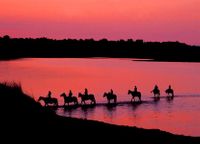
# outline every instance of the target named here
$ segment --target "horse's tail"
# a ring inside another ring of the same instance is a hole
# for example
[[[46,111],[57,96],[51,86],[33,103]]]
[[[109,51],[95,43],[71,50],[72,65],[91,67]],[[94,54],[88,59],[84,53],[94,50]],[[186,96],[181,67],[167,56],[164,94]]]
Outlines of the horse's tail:
[[[94,104],[96,104],[96,100],[93,94],[92,97],[93,100],[92,100]]]
[[[55,99],[55,105],[58,106],[58,101],[59,100]]]
[[[82,97],[84,95],[82,93],[78,93],[78,97]]]
[[[78,104],[78,100],[75,96],[74,98],[74,102],[77,104]]]
[[[138,96],[141,97],[141,92],[138,92]]]
[[[139,99],[141,102],[141,92],[137,92],[139,93]]]
[[[113,95],[115,96],[114,102],[115,101],[116,104],[117,100],[117,95]]]

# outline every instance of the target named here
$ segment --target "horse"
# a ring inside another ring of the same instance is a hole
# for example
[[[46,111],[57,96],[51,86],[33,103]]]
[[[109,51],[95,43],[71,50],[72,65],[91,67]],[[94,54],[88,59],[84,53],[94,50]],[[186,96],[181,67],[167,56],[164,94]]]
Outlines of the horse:
[[[73,105],[78,105],[78,101],[77,97],[73,96],[72,97],[68,97],[65,93],[63,93],[59,96],[64,98],[64,105],[65,107],[66,102],[69,107],[69,103],[72,102],[75,104]]]
[[[45,105],[45,106],[49,106],[49,104],[54,104],[54,106],[58,106],[58,100],[55,98],[51,98],[40,96],[38,100],[38,102],[42,100],[44,101]]]
[[[152,91],[154,95],[154,99],[156,97],[160,97],[160,90],[159,89],[155,89],[151,91],[152,94]]]
[[[134,91],[128,90],[128,94],[131,94],[132,96],[131,102],[132,102],[133,98],[135,102],[135,97],[138,97],[140,102],[141,102],[141,92],[137,91]]]
[[[115,104],[117,101],[117,95],[109,93],[107,93],[105,92],[103,96],[103,97],[107,97],[108,103],[109,105],[110,103],[110,102],[113,98]]]
[[[93,94],[91,94],[85,95],[80,93],[79,92],[78,97],[81,97],[81,105],[82,103],[87,104],[85,102],[86,100],[90,100],[91,102],[91,104],[96,104],[96,102],[95,98]]]
[[[168,95],[168,97],[174,97],[174,91],[171,89],[166,89],[165,91]]]

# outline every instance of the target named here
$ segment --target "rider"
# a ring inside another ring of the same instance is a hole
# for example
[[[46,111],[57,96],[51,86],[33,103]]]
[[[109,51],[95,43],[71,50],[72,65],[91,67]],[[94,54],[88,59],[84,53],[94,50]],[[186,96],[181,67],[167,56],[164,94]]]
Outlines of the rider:
[[[69,95],[67,96],[72,97],[73,94],[71,90],[69,91]]]
[[[134,92],[137,92],[137,87],[135,85],[134,90]]]
[[[113,90],[111,88],[110,93],[112,96],[113,94]]]
[[[159,92],[160,91],[157,85],[155,85],[154,89],[150,92],[157,91]]]
[[[170,92],[172,95],[173,98],[174,94],[172,87],[171,89],[171,85],[169,85],[168,89],[166,91]]]
[[[158,86],[156,85],[155,84],[154,90],[159,90]]]
[[[47,98],[51,99],[51,93],[52,95],[51,91],[49,91],[47,97]]]
[[[86,87],[85,89],[85,93],[84,91],[85,96],[88,96],[88,91]]]
[[[171,87],[171,86],[170,84],[168,90],[172,90]]]

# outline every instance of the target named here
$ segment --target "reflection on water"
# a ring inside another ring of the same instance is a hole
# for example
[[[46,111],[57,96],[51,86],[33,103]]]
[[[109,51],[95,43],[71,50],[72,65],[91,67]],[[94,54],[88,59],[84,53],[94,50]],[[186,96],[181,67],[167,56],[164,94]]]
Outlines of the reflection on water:
[[[140,104],[132,104],[129,102],[123,102],[115,106],[109,106],[106,104],[100,104],[93,108],[84,108],[84,109],[80,107],[76,109],[63,111],[63,108],[58,109],[57,113],[64,116],[71,117],[81,118],[102,121],[114,124],[134,126],[146,128],[156,128],[178,134],[198,136],[200,135],[199,131],[200,129],[199,123],[200,115],[198,111],[200,108],[199,104],[200,102],[200,97],[196,96],[195,97],[191,96],[191,97],[178,96],[170,100],[166,97],[162,97],[159,101],[155,101],[151,99]],[[193,102],[191,105],[191,100]]]
[[[122,125],[136,126],[146,128],[157,128],[175,133],[189,135],[200,136],[200,124],[199,126],[200,116],[199,112],[200,108],[200,99],[198,95],[200,92],[200,79],[199,75],[200,71],[200,63],[178,63],[159,62],[133,61],[130,59],[105,59],[101,58],[95,59],[88,59],[71,58],[67,59],[22,59],[10,61],[0,61],[0,81],[10,81],[21,82],[22,86],[26,93],[31,94],[36,100],[40,96],[46,96],[50,89],[52,92],[52,96],[58,98],[60,105],[63,105],[63,100],[60,96],[61,93],[71,90],[76,97],[79,92],[83,93],[85,88],[88,88],[88,92],[94,94],[98,103],[96,107],[78,107],[74,109],[65,109],[61,108],[57,110],[57,114],[65,116],[97,120]],[[130,104],[131,97],[128,93],[128,89],[133,90],[135,85],[142,94],[143,103],[136,105]],[[103,97],[103,93],[108,91],[112,88],[118,97],[118,102],[117,106],[106,106],[107,100]],[[175,99],[170,99],[166,98],[165,90],[170,83],[175,91]],[[161,91],[161,99],[153,99],[151,91],[156,83]]]

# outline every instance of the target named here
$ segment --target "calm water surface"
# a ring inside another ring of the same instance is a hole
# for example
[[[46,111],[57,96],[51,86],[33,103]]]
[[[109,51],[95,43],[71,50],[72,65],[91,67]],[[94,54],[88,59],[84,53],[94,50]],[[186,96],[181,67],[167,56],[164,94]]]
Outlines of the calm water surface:
[[[73,95],[77,95],[79,91],[83,93],[85,88],[88,88],[89,93],[93,93],[97,99],[97,103],[104,103],[108,102],[102,97],[103,93],[108,91],[112,88],[115,94],[117,94],[120,104],[115,107],[108,107],[103,104],[98,105],[93,108],[88,108],[84,109],[80,107],[72,110],[65,110],[61,108],[56,111],[59,115],[82,118],[97,120],[115,124],[135,126],[146,128],[157,128],[177,134],[200,136],[200,112],[200,63],[180,63],[176,62],[172,63],[166,62],[156,62],[134,61],[131,59],[119,59],[97,58],[93,59],[85,58],[46,59],[35,59],[23,59],[8,61],[0,61],[0,81],[13,81],[21,83],[25,92],[33,96],[37,100],[39,96],[44,95],[45,97],[50,89],[53,96],[59,98],[59,104],[63,105],[63,100],[59,95],[64,92],[68,93],[71,88]],[[146,102],[139,105],[132,105],[126,102],[130,101],[131,97],[128,93],[128,89],[133,89],[137,84],[138,90],[142,92],[142,100]],[[161,91],[162,98],[158,102],[153,101],[151,91],[156,83]],[[166,100],[164,91],[168,86],[170,83],[175,91],[176,97],[172,100]]]

